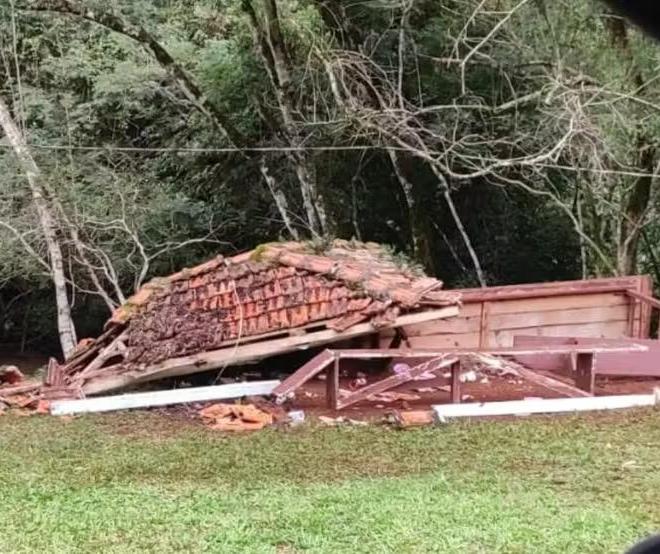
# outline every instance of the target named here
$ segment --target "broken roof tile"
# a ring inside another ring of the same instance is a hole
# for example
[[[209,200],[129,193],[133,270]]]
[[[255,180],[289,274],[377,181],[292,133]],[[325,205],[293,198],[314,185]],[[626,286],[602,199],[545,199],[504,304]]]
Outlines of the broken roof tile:
[[[341,331],[368,319],[377,327],[393,323],[400,311],[459,303],[457,294],[438,290],[442,283],[394,260],[385,249],[376,244],[335,241],[322,250],[297,242],[267,244],[252,251],[228,258],[218,256],[198,266],[184,270],[146,285],[112,315],[111,324],[127,327],[128,360],[141,367],[184,352],[191,354],[257,335],[319,323],[323,323],[329,328]]]

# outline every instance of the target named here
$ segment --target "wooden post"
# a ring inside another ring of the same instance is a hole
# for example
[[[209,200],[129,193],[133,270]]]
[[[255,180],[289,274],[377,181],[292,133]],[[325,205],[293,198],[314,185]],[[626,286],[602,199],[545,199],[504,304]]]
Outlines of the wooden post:
[[[326,396],[327,406],[329,409],[338,410],[339,381],[340,367],[340,358],[337,356],[334,361],[334,363],[326,369]]]
[[[450,369],[451,373],[451,403],[461,403],[461,388],[460,386],[461,364],[460,360],[458,360],[452,364]]]
[[[577,353],[576,358],[576,364],[575,383],[578,388],[590,394],[594,394],[595,382],[595,353]]]

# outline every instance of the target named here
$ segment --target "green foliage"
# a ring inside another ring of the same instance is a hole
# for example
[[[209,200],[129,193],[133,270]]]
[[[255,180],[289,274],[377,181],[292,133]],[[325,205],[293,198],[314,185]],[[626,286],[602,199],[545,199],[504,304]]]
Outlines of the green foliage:
[[[407,111],[421,114],[413,127],[422,126],[437,158],[455,174],[468,173],[493,161],[549,152],[562,138],[571,121],[577,130],[560,151],[532,167],[511,165],[474,179],[450,179],[451,193],[491,284],[580,277],[583,263],[588,274],[611,273],[616,263],[621,213],[631,190],[642,141],[653,149],[660,132],[658,87],[653,79],[642,91],[635,83],[635,71],[651,77],[658,63],[660,48],[629,30],[629,50],[615,48],[600,7],[590,2],[532,2],[519,9],[485,41],[514,2],[449,2],[418,0],[411,5],[406,33],[402,90]],[[166,250],[151,260],[145,279],[196,263],[209,256],[251,248],[258,244],[289,237],[258,166],[262,160],[286,197],[296,229],[308,238],[299,184],[292,157],[280,151],[248,155],[214,150],[231,146],[215,125],[182,90],[171,70],[160,65],[148,48],[125,36],[81,18],[21,10],[5,3],[0,6],[0,95],[10,103],[31,144],[62,147],[32,151],[53,196],[62,203],[61,222],[68,218],[91,248],[105,252],[127,295],[141,278],[142,260],[135,236],[150,254]],[[290,67],[294,138],[284,134],[277,94],[253,39],[249,20],[239,0],[87,0],[92,9],[111,8],[134,27],[143,26],[201,88],[204,98],[235,127],[246,145],[282,148],[290,140],[310,147],[387,144],[390,139],[377,130],[366,131],[360,122],[377,112],[366,78],[353,88],[356,105],[338,105],[324,65],[330,55],[357,56],[373,72],[378,94],[389,94],[398,77],[400,2],[387,0],[352,3],[310,0],[277,1]],[[389,157],[382,149],[345,151],[319,149],[306,153],[316,184],[324,195],[338,236],[388,244],[415,271],[420,264],[452,286],[476,284],[470,257],[426,160],[402,153],[403,170],[414,188],[415,210],[411,213]],[[5,299],[35,287],[12,311],[12,332],[3,339],[14,341],[25,317],[37,337],[48,324],[54,338],[49,278],[36,256],[27,255],[20,235],[43,260],[45,249],[25,183],[9,151],[0,156],[0,220],[11,223],[16,233],[0,227],[0,295]],[[69,238],[64,241],[78,323],[93,332],[108,313],[88,291],[93,285]],[[657,195],[653,191],[638,260],[640,269],[658,271],[655,252]],[[582,261],[575,217],[591,241]],[[532,94],[532,100],[500,112],[495,108]],[[261,0],[251,0],[258,17],[265,17]],[[477,46],[463,72],[458,61]],[[420,240],[419,251],[413,249],[413,236]]]
[[[466,552],[513,553],[540,552],[551,554],[622,552],[656,527],[660,509],[655,499],[659,481],[660,430],[654,410],[594,416],[539,418],[508,422],[455,423],[444,427],[397,432],[381,427],[333,429],[306,426],[292,431],[265,431],[243,437],[228,437],[195,424],[147,413],[115,414],[77,418],[66,423],[55,418],[0,417],[3,524],[0,547],[5,552],[154,552],[158,551],[217,552]]]

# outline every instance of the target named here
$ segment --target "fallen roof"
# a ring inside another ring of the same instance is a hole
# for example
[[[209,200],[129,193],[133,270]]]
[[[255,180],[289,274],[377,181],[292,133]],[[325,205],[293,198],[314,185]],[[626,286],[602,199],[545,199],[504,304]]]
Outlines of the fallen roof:
[[[377,328],[398,326],[409,321],[401,321],[402,313],[425,312],[427,320],[456,315],[460,294],[440,290],[442,283],[392,256],[384,247],[373,243],[335,241],[322,250],[307,243],[276,243],[264,245],[250,252],[227,258],[219,256],[201,265],[149,282],[112,315],[102,336],[81,346],[60,370],[60,375],[49,385],[82,387],[87,394],[124,386],[129,383],[206,370],[256,359],[306,346],[331,342],[345,337],[371,333]]]

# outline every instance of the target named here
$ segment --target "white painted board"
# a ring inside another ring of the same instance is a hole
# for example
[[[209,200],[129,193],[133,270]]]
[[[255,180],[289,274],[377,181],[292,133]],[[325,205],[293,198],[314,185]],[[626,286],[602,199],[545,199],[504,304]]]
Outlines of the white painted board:
[[[533,399],[514,401],[437,405],[431,406],[440,421],[451,418],[491,416],[518,415],[608,410],[649,406],[655,406],[658,402],[659,391],[649,394],[589,397],[549,399]]]
[[[56,401],[52,402],[50,409],[52,415],[70,415],[82,413],[91,413],[162,406],[185,403],[227,399],[251,395],[266,395],[271,393],[276,386],[280,384],[280,380],[272,380],[268,381],[242,382],[222,385],[168,390],[89,398],[85,399]]]

